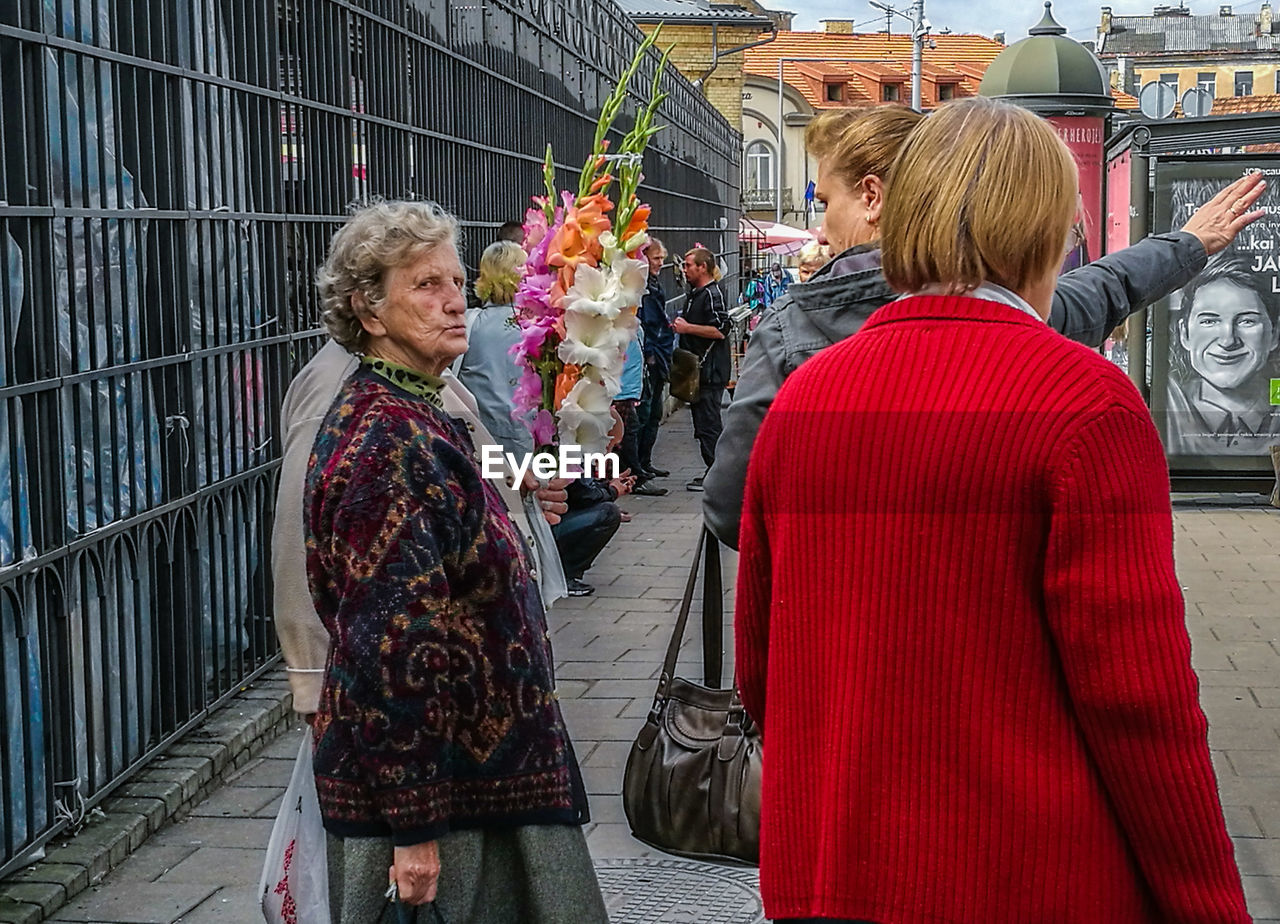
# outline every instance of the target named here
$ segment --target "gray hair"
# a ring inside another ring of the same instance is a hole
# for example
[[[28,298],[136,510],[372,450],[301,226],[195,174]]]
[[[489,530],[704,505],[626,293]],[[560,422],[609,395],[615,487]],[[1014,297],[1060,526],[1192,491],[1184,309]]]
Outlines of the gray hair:
[[[327,259],[317,272],[315,281],[321,300],[322,320],[333,340],[351,352],[361,352],[367,343],[367,336],[351,297],[358,292],[367,300],[369,311],[376,313],[386,299],[385,282],[389,270],[405,265],[423,253],[443,245],[456,247],[458,221],[437,204],[425,201],[377,201],[356,211],[332,238]]]

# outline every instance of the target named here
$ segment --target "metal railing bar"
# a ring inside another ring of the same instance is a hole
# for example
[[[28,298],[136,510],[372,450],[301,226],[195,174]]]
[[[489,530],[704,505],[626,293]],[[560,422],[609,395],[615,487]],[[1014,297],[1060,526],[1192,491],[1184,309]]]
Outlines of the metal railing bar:
[[[0,586],[74,555],[83,550],[91,548],[109,538],[153,522],[168,514],[190,507],[212,496],[220,494],[231,487],[274,472],[280,465],[280,459],[274,459],[244,471],[225,476],[220,480],[194,489],[184,496],[159,505],[139,514],[110,522],[68,542],[59,548],[0,568]]]
[[[55,391],[62,387],[91,381],[104,380],[148,370],[164,368],[231,352],[237,352],[256,347],[264,347],[327,336],[327,331],[322,327],[286,334],[279,334],[253,340],[229,343],[167,356],[137,361],[126,364],[43,379],[29,383],[0,387],[0,400],[7,398],[45,391]]]

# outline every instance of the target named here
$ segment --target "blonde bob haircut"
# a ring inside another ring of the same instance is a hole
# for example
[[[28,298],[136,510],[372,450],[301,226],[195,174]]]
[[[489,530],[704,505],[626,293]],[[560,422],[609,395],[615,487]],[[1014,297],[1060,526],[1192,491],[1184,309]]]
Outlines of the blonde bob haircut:
[[[352,299],[359,292],[367,304],[367,312],[376,314],[386,300],[386,279],[390,270],[406,265],[438,246],[456,247],[457,221],[436,203],[424,201],[376,201],[356,211],[332,238],[327,259],[316,274],[316,284],[321,303],[322,319],[332,339],[352,353],[363,352],[368,339]]]
[[[900,292],[914,292],[935,284],[957,293],[970,290],[988,281],[1017,292],[1061,263],[1077,204],[1077,171],[1070,152],[1048,123],[1028,111],[1004,102],[982,98],[971,98],[943,105],[911,133],[894,168],[894,179],[881,215],[882,271],[890,286]]]
[[[805,131],[805,145],[809,154],[819,161],[826,161],[826,169],[837,176],[852,190],[868,175],[874,175],[887,182],[902,145],[909,134],[924,117],[919,113],[903,105],[892,104],[860,109],[839,109],[826,111],[810,122]]]
[[[486,248],[481,257],[475,288],[475,295],[485,303],[497,305],[511,305],[522,275],[522,268],[526,260],[526,253],[520,245],[510,241],[497,241]]]

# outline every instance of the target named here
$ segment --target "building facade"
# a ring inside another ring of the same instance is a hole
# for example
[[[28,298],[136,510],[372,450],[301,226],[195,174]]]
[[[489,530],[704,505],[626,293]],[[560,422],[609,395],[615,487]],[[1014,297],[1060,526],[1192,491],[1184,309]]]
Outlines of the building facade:
[[[779,220],[796,227],[815,227],[821,222],[820,206],[810,206],[805,197],[809,183],[816,180],[816,163],[804,152],[804,129],[814,116],[825,109],[855,108],[888,103],[910,104],[912,40],[907,34],[854,33],[850,21],[826,19],[823,32],[780,32],[774,41],[745,50],[741,121],[743,137],[743,211],[755,219]],[[950,99],[974,96],[987,65],[1006,47],[1001,42],[979,35],[939,34],[923,50],[922,103],[927,110]],[[779,64],[781,68],[781,104],[779,108]]]
[[[1185,6],[1155,6],[1150,16],[1114,16],[1110,7],[1102,6],[1095,47],[1096,54],[1108,73],[1111,86],[1135,95],[1152,82],[1172,87],[1178,99],[1193,88],[1200,87],[1217,99],[1280,93],[1280,41],[1270,3],[1263,3],[1257,11],[1235,11],[1231,5],[1221,5],[1215,13],[1197,14]]]

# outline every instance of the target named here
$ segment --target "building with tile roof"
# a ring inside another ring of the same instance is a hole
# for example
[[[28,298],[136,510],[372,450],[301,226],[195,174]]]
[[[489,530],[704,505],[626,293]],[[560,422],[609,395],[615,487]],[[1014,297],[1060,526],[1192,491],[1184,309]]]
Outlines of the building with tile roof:
[[[1094,50],[1109,75],[1112,86],[1136,96],[1142,87],[1155,81],[1175,88],[1179,101],[1190,88],[1203,87],[1218,100],[1280,93],[1280,33],[1269,1],[1255,11],[1236,11],[1232,5],[1222,4],[1213,12],[1197,13],[1184,3],[1178,6],[1155,6],[1151,15],[1131,16],[1113,15],[1111,7],[1102,6]]]
[[[804,196],[808,183],[816,177],[816,164],[803,153],[803,129],[816,113],[826,109],[910,102],[912,41],[906,33],[853,33],[850,20],[824,20],[824,32],[779,32],[774,40],[745,50],[743,64],[744,210],[772,221],[781,195],[783,221],[796,226],[816,226],[821,216],[806,211]],[[922,67],[922,103],[927,110],[949,99],[975,96],[986,66],[1006,47],[1001,42],[980,35],[940,34],[924,49]],[[782,67],[782,147],[778,143],[778,65]],[[776,182],[780,166],[783,183]]]
[[[1221,115],[1247,113],[1280,112],[1280,94],[1257,94],[1250,96],[1220,98],[1215,101],[1210,115]]]

